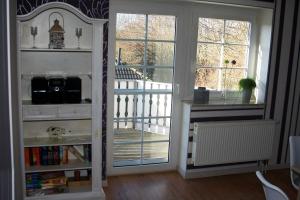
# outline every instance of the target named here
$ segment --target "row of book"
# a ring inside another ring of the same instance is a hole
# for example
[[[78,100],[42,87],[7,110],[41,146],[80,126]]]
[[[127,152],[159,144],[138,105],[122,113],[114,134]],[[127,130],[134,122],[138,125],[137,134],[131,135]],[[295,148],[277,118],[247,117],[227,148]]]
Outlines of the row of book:
[[[63,193],[68,191],[68,179],[65,175],[64,172],[51,172],[49,173],[38,173],[26,174],[26,190],[27,196],[38,196],[42,195],[59,193]]]
[[[83,170],[74,170],[66,171],[52,172],[30,173],[26,174],[26,195],[29,196],[40,196],[52,194],[64,193],[69,192],[69,188],[73,186],[76,186],[84,184],[90,185],[91,183],[91,171],[90,169],[87,169]]]
[[[26,147],[24,151],[25,155],[25,166],[27,167],[44,165],[42,166],[49,165],[53,165],[68,164],[71,156],[83,162],[91,162],[91,152],[92,152],[90,144],[83,144],[85,145],[81,145],[59,146],[54,146],[32,147]]]

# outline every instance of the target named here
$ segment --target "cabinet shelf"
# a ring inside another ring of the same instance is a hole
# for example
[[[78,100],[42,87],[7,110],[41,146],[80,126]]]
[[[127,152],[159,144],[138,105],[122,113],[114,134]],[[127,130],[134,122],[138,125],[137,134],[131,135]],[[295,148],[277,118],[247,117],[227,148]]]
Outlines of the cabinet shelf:
[[[81,48],[83,49],[71,48],[56,49],[40,48],[21,48],[20,51],[23,52],[92,52],[92,49],[87,49]]]
[[[75,170],[86,169],[91,169],[92,167],[91,163],[89,162],[82,162],[78,160],[69,160],[68,164],[54,165],[47,165],[41,166],[43,165],[38,166],[34,166],[26,167],[25,169],[26,173],[46,172],[55,171]]]
[[[87,135],[83,136],[68,136],[64,137],[61,139],[55,139],[46,137],[34,138],[24,138],[24,147],[34,147],[51,146],[70,145],[74,145],[91,144],[91,137],[90,135]]]
[[[23,100],[22,102],[23,106],[57,106],[72,105],[91,105],[91,101],[89,100],[84,99],[79,103],[71,103],[55,104],[32,104],[32,101],[30,100]]]
[[[85,73],[66,73],[62,72],[52,73],[35,73],[31,72],[33,73],[23,73],[21,74],[21,78],[28,78],[40,76],[46,76],[44,77],[53,76],[64,76],[62,77],[71,76],[89,76],[87,77],[92,78],[92,74],[91,72]]]
[[[80,102],[82,103],[68,104],[32,104],[31,101],[23,101],[23,121],[31,121],[52,120],[66,120],[87,119],[91,119],[92,111],[92,106],[91,102],[85,101]]]

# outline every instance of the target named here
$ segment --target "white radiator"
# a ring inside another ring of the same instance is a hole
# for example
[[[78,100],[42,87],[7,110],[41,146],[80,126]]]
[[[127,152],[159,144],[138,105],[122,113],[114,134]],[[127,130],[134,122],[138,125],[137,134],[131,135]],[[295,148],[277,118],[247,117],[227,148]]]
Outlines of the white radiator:
[[[211,165],[218,164],[233,163],[250,161],[267,160],[271,158],[273,143],[275,132],[275,122],[268,120],[255,120],[251,121],[241,121],[219,122],[208,122],[194,123],[194,133],[192,158],[195,166]]]

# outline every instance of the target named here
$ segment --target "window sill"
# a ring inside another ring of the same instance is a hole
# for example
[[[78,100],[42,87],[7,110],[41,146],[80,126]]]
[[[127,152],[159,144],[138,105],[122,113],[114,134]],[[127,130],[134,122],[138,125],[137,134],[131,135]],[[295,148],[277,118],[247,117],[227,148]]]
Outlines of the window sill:
[[[197,108],[197,110],[212,110],[210,109],[219,110],[223,110],[242,109],[240,110],[249,109],[263,109],[265,108],[265,104],[261,103],[250,102],[249,104],[238,103],[234,103],[231,101],[215,101],[211,102],[211,101],[207,104],[203,104],[195,102],[191,100],[182,100],[182,103],[187,104],[193,107],[193,108]]]

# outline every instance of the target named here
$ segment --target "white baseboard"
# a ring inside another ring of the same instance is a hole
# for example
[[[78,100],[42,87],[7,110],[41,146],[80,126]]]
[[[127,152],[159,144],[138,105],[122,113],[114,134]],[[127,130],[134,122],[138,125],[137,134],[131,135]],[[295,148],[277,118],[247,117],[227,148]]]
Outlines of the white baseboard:
[[[138,174],[151,173],[162,172],[173,171],[177,171],[176,166],[173,166],[168,163],[164,163],[160,164],[147,165],[137,166],[133,166],[119,167],[115,167],[106,175],[109,176],[127,175],[134,174]]]
[[[258,164],[248,164],[250,165],[238,166],[233,166],[219,167],[205,168],[201,169],[197,169],[187,170],[187,171],[184,177],[185,178],[189,179],[196,178],[208,177],[226,175],[234,174],[245,173],[254,172],[260,168],[256,165]]]
[[[198,178],[209,177],[217,176],[234,174],[247,173],[253,173],[261,168],[256,164],[248,164],[246,165],[227,166],[223,167],[214,167],[208,168],[196,169],[184,170],[179,168],[178,171],[181,175],[183,178],[188,179]],[[286,169],[289,168],[289,164],[280,164],[278,165],[271,165],[267,167],[267,170]]]
[[[187,178],[185,177],[186,175],[186,169],[182,169],[181,167],[178,167],[177,171],[178,171],[180,175],[184,178]]]

